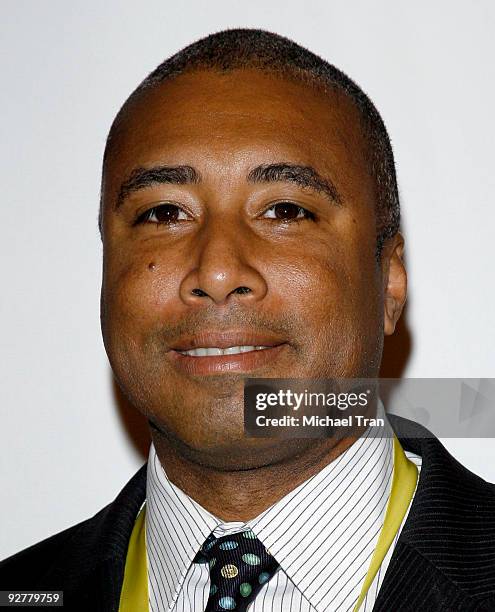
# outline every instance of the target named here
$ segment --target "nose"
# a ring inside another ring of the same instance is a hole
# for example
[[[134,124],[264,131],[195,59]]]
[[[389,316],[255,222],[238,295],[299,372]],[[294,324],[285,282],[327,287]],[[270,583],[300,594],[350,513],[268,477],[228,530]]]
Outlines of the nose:
[[[267,285],[265,279],[256,266],[257,256],[252,245],[248,244],[249,236],[242,238],[242,228],[230,228],[218,221],[204,230],[203,235],[197,237],[196,247],[192,255],[193,266],[182,281],[180,288],[180,295],[183,302],[192,305],[210,302],[220,305],[232,300],[241,300],[245,302],[253,302],[263,299],[267,291]]]

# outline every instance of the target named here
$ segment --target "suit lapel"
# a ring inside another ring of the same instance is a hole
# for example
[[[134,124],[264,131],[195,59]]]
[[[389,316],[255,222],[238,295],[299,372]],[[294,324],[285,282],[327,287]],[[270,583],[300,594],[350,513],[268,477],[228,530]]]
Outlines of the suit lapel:
[[[146,485],[146,464],[132,478],[114,501],[91,519],[81,524],[65,545],[56,564],[49,568],[42,581],[43,585],[52,584],[55,590],[64,584],[64,607],[73,611],[114,612],[118,610],[128,544],[137,514],[145,499]]]
[[[373,612],[408,611],[478,611],[495,609],[493,597],[495,589],[495,545],[493,534],[495,527],[495,488],[467,470],[453,458],[431,433],[414,423],[392,416],[390,421],[404,448],[422,456],[422,467],[417,489],[409,514],[393,554]]]

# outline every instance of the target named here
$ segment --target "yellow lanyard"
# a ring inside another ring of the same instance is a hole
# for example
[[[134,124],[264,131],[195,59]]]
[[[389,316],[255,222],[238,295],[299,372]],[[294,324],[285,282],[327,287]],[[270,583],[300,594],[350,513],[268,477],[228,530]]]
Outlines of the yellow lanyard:
[[[357,602],[353,612],[357,612],[362,604],[371,585],[401,525],[403,519],[408,509],[416,487],[418,472],[416,467],[406,456],[398,440],[394,434],[394,464],[391,491],[387,507],[383,526],[381,531]]]
[[[391,492],[387,507],[383,526],[364,581],[354,612],[361,606],[387,552],[396,535],[408,508],[415,490],[417,479],[417,467],[407,459],[399,442],[394,435],[394,465]],[[119,612],[149,612],[148,601],[148,586],[145,519],[145,510],[144,505],[137,518],[130,538],[126,560],[123,583],[120,600]]]
[[[146,545],[145,512],[145,505],[144,505],[139,513],[132,531],[128,547],[124,573],[124,577],[119,606],[119,612],[149,612],[148,595],[148,575]]]

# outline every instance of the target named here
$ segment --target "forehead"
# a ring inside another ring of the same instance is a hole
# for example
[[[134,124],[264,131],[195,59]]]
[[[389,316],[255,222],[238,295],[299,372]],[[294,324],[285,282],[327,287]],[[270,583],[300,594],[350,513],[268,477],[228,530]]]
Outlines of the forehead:
[[[126,104],[115,126],[107,154],[106,173],[118,175],[127,174],[135,168],[157,163],[172,164],[191,163],[193,156],[210,168],[217,163],[232,168],[260,161],[260,156],[267,163],[285,160],[313,165],[350,185],[357,177],[361,182],[366,174],[366,142],[362,131],[359,112],[348,97],[338,89],[324,90],[313,83],[252,69],[225,72],[201,71],[182,74],[143,92]]]

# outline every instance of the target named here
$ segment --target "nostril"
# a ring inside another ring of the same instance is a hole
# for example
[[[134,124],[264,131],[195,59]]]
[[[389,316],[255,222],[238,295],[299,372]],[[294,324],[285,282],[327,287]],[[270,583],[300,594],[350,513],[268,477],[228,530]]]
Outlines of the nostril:
[[[207,293],[198,288],[196,288],[191,291],[191,292],[193,295],[201,297],[207,296]]]
[[[234,290],[234,293],[241,294],[245,294],[251,292],[251,289],[247,287],[243,286],[239,287]]]

